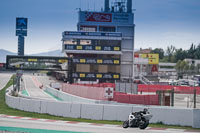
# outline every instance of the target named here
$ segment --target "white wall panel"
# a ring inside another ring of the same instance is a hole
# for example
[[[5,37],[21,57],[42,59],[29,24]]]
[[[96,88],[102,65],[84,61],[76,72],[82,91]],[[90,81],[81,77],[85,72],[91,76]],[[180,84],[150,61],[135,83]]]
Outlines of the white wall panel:
[[[95,120],[102,120],[103,112],[103,105],[88,104],[82,104],[81,113],[81,118],[83,118]]]
[[[196,128],[200,128],[200,109],[194,109],[193,112],[193,127]]]

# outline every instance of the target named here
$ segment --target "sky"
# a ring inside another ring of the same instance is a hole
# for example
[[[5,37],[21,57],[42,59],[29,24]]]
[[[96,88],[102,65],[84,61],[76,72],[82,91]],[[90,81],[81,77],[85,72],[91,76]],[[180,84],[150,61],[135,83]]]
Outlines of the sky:
[[[76,31],[77,30],[76,26],[78,21],[78,8],[81,8],[81,10],[99,11],[103,8],[104,4],[104,0],[0,0],[0,49],[4,49],[13,52],[17,53],[17,44],[18,39],[15,35],[15,29],[16,17],[28,17],[28,35],[25,39],[25,54],[32,54],[36,53],[45,52],[62,48],[62,32],[68,30]],[[173,45],[177,48],[189,49],[190,45],[193,43],[197,46],[200,42],[200,0],[133,0],[133,9],[137,9],[134,12],[135,16],[134,21],[136,26],[135,29],[135,49],[144,48],[161,48],[166,49],[168,45]]]

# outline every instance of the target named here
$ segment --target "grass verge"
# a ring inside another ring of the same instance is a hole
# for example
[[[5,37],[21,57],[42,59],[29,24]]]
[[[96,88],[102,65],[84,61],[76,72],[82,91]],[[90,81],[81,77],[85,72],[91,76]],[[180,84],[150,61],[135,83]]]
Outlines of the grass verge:
[[[122,125],[122,122],[120,121],[112,121],[100,120],[96,120],[82,119],[72,118],[60,117],[47,114],[43,114],[28,112],[23,111],[11,108],[6,105],[5,100],[5,93],[6,89],[12,85],[13,83],[13,78],[16,76],[12,76],[11,78],[5,87],[1,90],[0,91],[0,114],[12,115],[16,116],[27,117],[39,118],[46,119],[59,120],[70,121],[85,122],[90,123],[105,124]],[[163,123],[159,123],[157,124],[150,124],[150,127],[163,128],[171,128],[180,129],[195,130],[200,131],[200,129],[195,129],[191,127],[174,126],[166,125],[161,124]]]

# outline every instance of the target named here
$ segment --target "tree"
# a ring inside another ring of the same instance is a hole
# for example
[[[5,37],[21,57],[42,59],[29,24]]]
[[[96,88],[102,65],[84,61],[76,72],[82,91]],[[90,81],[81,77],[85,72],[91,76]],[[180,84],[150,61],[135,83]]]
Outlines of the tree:
[[[172,56],[173,56],[176,49],[175,46],[171,45],[172,46],[168,46],[166,52],[167,57],[168,55],[168,62],[172,62]]]
[[[190,67],[187,61],[186,64],[185,64],[183,69],[185,74],[186,73],[188,72]]]
[[[186,58],[187,54],[187,53],[184,49],[183,51],[181,47],[180,49],[176,49],[174,55],[175,61],[173,62],[177,62],[179,60],[184,60]]]
[[[195,51],[194,55],[195,59],[200,59],[200,43],[195,50]]]
[[[164,50],[161,48],[155,48],[155,49],[151,51],[151,53],[155,53],[159,54],[159,59],[163,59],[164,55]]]
[[[176,63],[175,70],[176,68],[177,72],[180,72],[181,70],[181,66],[180,65],[182,61],[181,60],[177,60],[179,61]]]
[[[194,73],[195,71],[195,65],[193,64],[191,64],[189,70],[190,68],[190,73]]]
[[[195,55],[196,49],[194,44],[192,43],[190,48],[187,52],[187,58],[194,59],[195,59]]]
[[[200,74],[200,64],[197,64],[196,69],[198,74],[199,72]]]

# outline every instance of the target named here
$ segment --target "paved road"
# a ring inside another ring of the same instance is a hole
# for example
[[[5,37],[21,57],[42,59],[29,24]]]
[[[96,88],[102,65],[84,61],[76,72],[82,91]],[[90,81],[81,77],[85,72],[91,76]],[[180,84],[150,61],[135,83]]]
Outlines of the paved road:
[[[69,122],[63,121],[59,121],[57,122],[49,120],[39,121],[32,119],[16,119],[4,117],[0,117],[0,127],[18,127],[23,128],[42,129],[50,130],[69,131],[81,132],[100,133],[184,133],[191,133],[191,131],[180,130],[176,129],[158,130],[149,128],[146,130],[141,130],[136,128],[132,128],[124,129],[122,127],[114,125],[100,125],[84,123]]]
[[[11,73],[0,73],[0,90],[5,87],[5,86],[8,82],[10,79],[12,75]]]
[[[40,85],[37,79],[33,76],[28,75],[24,75],[23,77],[25,86],[25,88],[27,91],[30,97],[40,98],[45,99],[51,100],[55,100],[55,99],[46,93],[41,89],[39,87]]]

